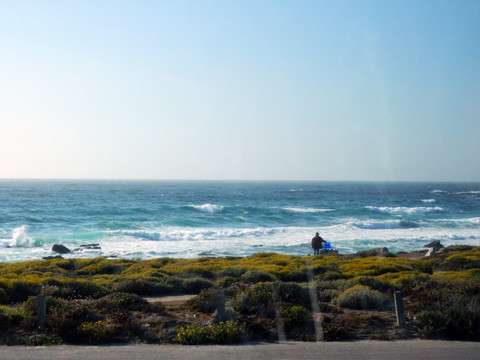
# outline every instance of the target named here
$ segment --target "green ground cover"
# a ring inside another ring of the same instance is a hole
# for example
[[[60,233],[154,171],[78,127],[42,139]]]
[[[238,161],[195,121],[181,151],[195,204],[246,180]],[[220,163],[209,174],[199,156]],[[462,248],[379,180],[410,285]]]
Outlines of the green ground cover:
[[[361,255],[335,255],[301,256],[261,253],[247,257],[182,259],[162,258],[150,260],[92,259],[58,259],[0,264],[0,344],[39,344],[132,342],[225,343],[252,340],[275,340],[282,338],[299,340],[390,339],[415,337],[480,340],[480,247],[453,246],[434,257],[417,259],[407,254],[365,257]],[[179,307],[168,308],[159,303],[150,303],[141,297],[162,295],[200,294]],[[396,326],[393,299],[394,291],[403,291],[408,326],[401,329]],[[38,328],[36,322],[36,295],[45,295],[47,302],[47,319],[44,327]],[[225,309],[220,315],[216,307],[220,297],[225,299]]]

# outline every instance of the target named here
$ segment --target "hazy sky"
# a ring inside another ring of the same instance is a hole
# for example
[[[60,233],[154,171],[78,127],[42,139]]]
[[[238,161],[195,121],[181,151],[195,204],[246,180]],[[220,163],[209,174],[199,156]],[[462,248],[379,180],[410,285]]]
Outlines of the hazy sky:
[[[0,178],[226,179],[281,180],[480,180],[480,1],[360,1],[256,1],[138,1],[54,1],[0,0]]]

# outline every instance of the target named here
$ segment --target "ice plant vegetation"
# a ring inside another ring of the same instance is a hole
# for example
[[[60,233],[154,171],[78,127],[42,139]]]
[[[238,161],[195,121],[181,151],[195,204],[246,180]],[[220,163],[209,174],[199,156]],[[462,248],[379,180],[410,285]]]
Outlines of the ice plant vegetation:
[[[195,259],[160,258],[148,260],[100,259],[57,259],[16,263],[0,263],[0,343],[46,345],[65,343],[95,344],[119,342],[171,343],[190,344],[213,343],[219,344],[253,340],[272,341],[281,338],[310,341],[318,338],[316,331],[321,327],[325,340],[427,338],[480,339],[480,248],[471,246],[451,246],[432,258],[423,258],[421,254],[402,253],[371,257],[367,254],[302,256],[261,253],[246,257],[206,257]],[[394,291],[403,291],[407,328],[400,329],[396,326],[393,298]],[[146,298],[194,294],[191,299],[183,303],[167,306]],[[44,326],[38,330],[36,322],[37,304],[36,295],[45,295],[47,314]]]

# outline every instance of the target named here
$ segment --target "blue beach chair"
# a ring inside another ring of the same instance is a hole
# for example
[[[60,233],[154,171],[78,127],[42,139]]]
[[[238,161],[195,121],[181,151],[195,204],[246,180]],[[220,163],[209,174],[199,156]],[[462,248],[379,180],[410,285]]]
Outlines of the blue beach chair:
[[[325,242],[322,249],[320,250],[320,254],[326,254],[333,250],[331,246],[331,243],[329,242]]]

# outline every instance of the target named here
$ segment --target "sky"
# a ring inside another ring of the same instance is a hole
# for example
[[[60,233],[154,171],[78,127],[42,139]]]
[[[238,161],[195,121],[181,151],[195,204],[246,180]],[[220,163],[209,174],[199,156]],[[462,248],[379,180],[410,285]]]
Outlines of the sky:
[[[205,0],[147,1],[0,0],[0,178],[129,179],[307,180],[386,181],[480,181],[480,0],[368,1]]]

